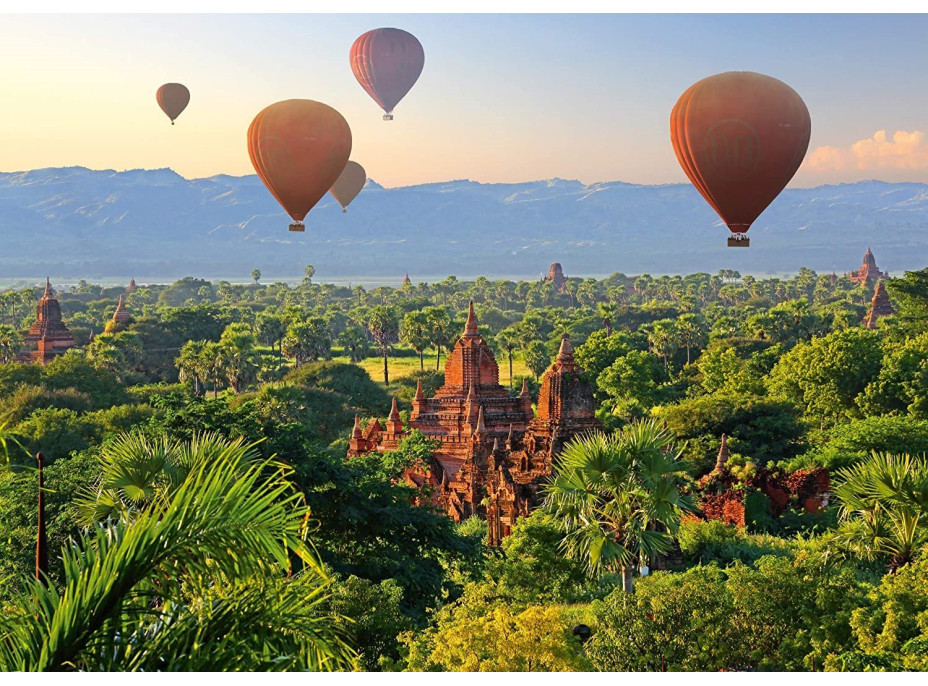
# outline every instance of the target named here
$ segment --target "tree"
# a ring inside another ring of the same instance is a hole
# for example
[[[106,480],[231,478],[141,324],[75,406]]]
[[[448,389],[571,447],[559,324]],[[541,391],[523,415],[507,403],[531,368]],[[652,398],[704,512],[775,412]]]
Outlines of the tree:
[[[526,345],[523,352],[525,363],[534,376],[536,380],[543,374],[551,362],[551,359],[546,345],[539,340],[532,340]]]
[[[838,473],[833,491],[840,505],[841,518],[844,524],[836,535],[836,540],[847,547],[850,551],[868,560],[886,556],[890,561],[890,568],[895,569],[914,560],[920,548],[928,542],[928,458],[875,453],[871,459],[845,469]]]
[[[256,321],[258,338],[273,349],[275,344],[279,346],[283,338],[287,332],[287,325],[284,319],[281,315],[264,311],[259,314]],[[279,357],[283,357],[282,348],[278,346],[278,353]]]
[[[849,329],[801,343],[782,356],[769,375],[771,393],[784,397],[803,409],[807,418],[818,423],[823,428],[855,415],[858,411],[856,399],[872,381],[877,380],[883,356],[880,335],[875,331]]]
[[[15,361],[18,354],[22,346],[22,338],[16,329],[8,325],[0,325],[0,364],[6,364]]]
[[[905,333],[912,335],[917,335],[928,329],[928,267],[919,271],[906,271],[903,277],[889,280],[886,285],[894,305],[896,325]]]
[[[609,302],[604,303],[599,303],[598,308],[598,314],[602,321],[607,336],[611,335],[614,320],[618,311],[616,304]]]
[[[295,358],[297,367],[309,360],[313,361],[329,356],[331,344],[325,321],[318,317],[312,317],[304,321],[297,321],[290,325],[285,336],[282,340],[281,346],[283,352],[286,356]]]
[[[311,284],[313,277],[315,273],[315,269],[313,265],[307,265],[304,269],[304,273],[305,275],[304,279],[304,283],[308,285]]]
[[[399,318],[396,308],[380,305],[371,308],[367,316],[367,327],[378,346],[383,358],[384,384],[389,386],[388,357],[391,346],[396,339],[399,328]]]
[[[180,381],[184,382],[192,379],[194,383],[194,395],[198,397],[201,393],[201,382],[206,376],[204,361],[204,349],[209,344],[205,341],[188,341],[181,349],[180,354],[175,363],[179,370],[179,375]]]
[[[505,351],[508,357],[509,369],[509,385],[512,389],[513,381],[513,352],[520,347],[522,342],[518,332],[518,328],[514,325],[510,325],[499,332],[496,336],[496,341],[500,349]]]
[[[341,638],[338,619],[317,612],[331,582],[305,538],[309,511],[289,480],[290,470],[281,462],[260,459],[250,446],[207,436],[190,445],[129,438],[112,445],[103,460],[108,475],[87,508],[120,500],[125,516],[86,530],[61,551],[65,574],[61,589],[36,581],[12,598],[0,622],[0,670],[32,671],[71,669],[94,671],[337,669],[352,666],[352,654]]]
[[[702,346],[705,333],[702,319],[697,313],[686,313],[679,317],[676,324],[676,333],[686,349],[687,355],[687,364],[691,364],[691,348]]]
[[[359,362],[367,357],[369,352],[369,342],[367,337],[362,329],[356,326],[348,326],[337,336],[337,343],[343,347],[351,362],[355,363]]]
[[[423,309],[429,323],[429,332],[431,345],[435,347],[437,352],[436,361],[436,370],[440,370],[440,362],[442,349],[446,348],[452,344],[451,317],[446,308],[442,307],[432,306]]]
[[[682,463],[672,447],[670,435],[652,420],[635,423],[612,435],[597,433],[570,441],[554,466],[552,483],[546,488],[544,506],[559,522],[565,536],[562,546],[566,556],[583,562],[591,576],[604,571],[622,572],[623,590],[633,592],[633,572],[636,565],[648,565],[653,558],[669,551],[682,514],[693,509],[691,501],[679,491]]]
[[[255,283],[255,285],[257,285],[261,278],[261,271],[256,268],[251,271],[251,276]]]
[[[415,350],[418,353],[420,361],[420,371],[424,371],[424,351],[431,343],[429,315],[423,310],[416,310],[405,314],[402,325],[402,340]]]
[[[218,364],[226,376],[234,392],[238,394],[246,384],[253,382],[257,377],[259,366],[255,339],[250,326],[243,323],[229,325],[223,333],[218,344],[219,355]]]

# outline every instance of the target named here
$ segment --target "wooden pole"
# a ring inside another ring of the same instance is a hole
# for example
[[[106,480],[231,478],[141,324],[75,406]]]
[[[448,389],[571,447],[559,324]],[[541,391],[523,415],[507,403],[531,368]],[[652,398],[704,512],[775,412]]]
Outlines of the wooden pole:
[[[38,465],[38,526],[36,548],[36,579],[43,583],[48,575],[49,569],[47,546],[47,537],[45,523],[44,492],[44,477],[43,473],[44,459],[43,452],[36,453],[36,458]]]

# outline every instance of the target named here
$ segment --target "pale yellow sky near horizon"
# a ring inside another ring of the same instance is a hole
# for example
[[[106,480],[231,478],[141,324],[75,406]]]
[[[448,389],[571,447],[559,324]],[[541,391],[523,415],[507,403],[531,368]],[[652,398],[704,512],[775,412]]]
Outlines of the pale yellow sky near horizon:
[[[361,15],[239,16],[5,15],[0,30],[6,67],[0,70],[0,92],[6,95],[0,114],[0,172],[77,165],[96,169],[171,168],[187,178],[252,173],[244,136],[254,115],[269,103],[295,96],[324,101],[342,112],[353,128],[353,156],[379,184],[395,186],[468,178],[483,182],[517,182],[557,177],[592,182],[670,183],[687,181],[668,142],[667,119],[677,96],[695,79],[723,69],[726,61],[690,65],[662,41],[648,57],[648,73],[634,64],[607,65],[598,53],[621,48],[602,43],[600,27],[572,17],[445,18],[423,15],[384,18]],[[805,78],[799,66],[794,75],[779,73],[800,91],[813,113],[813,137],[808,159],[791,185],[802,186],[875,178],[928,182],[928,121],[906,107],[898,114],[856,112]],[[396,110],[396,119],[389,124],[354,80],[346,57],[353,38],[370,27],[399,23],[418,34],[426,47],[426,67],[419,82]],[[192,90],[191,104],[173,127],[155,103],[154,90],[165,81],[182,81]],[[636,29],[621,17],[615,25],[628,31],[623,43],[630,43]],[[676,18],[637,19],[663,28]],[[642,55],[643,48],[629,44],[630,52]],[[561,26],[576,23],[566,35]]]

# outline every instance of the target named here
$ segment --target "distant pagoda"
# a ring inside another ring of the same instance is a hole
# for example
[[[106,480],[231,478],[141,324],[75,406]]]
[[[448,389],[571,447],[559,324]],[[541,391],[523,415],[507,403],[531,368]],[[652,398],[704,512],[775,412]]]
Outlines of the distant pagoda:
[[[130,277],[130,281],[126,289],[126,293],[131,293],[135,291],[137,288],[136,281],[135,283],[134,277]]]
[[[892,315],[894,311],[882,280],[878,280],[871,302],[870,308],[864,320],[865,325],[867,329],[873,329],[877,328],[877,320],[881,317]]]
[[[874,256],[869,246],[864,256],[860,270],[852,271],[849,275],[850,280],[854,283],[863,284],[874,284],[881,279],[889,278],[888,273],[882,272],[878,269]]]
[[[402,286],[411,285],[411,280],[410,280],[408,272],[406,272],[405,276],[402,282]]]
[[[111,333],[123,330],[132,321],[132,317],[125,304],[124,295],[120,295],[117,307],[111,320],[105,325],[105,333]]]
[[[19,362],[46,365],[53,359],[63,354],[69,349],[75,346],[75,341],[72,334],[62,321],[60,305],[53,295],[49,279],[47,279],[45,289],[36,309],[36,320],[24,337],[24,349],[18,357]]]
[[[549,274],[542,280],[545,282],[552,282],[555,288],[558,293],[562,293],[567,280],[563,272],[562,265],[559,263],[552,263],[549,269]]]

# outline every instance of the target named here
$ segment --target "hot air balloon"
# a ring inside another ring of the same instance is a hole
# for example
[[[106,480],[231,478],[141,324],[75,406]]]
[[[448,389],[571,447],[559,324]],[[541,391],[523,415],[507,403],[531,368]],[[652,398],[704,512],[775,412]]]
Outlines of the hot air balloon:
[[[189,103],[190,97],[190,92],[184,85],[177,83],[168,83],[161,86],[156,93],[156,99],[160,107],[170,119],[173,126],[174,120],[182,113]]]
[[[366,181],[366,174],[364,168],[359,164],[353,161],[348,161],[343,171],[331,188],[330,192],[343,208],[344,213],[347,207],[360,192],[363,188]]]
[[[733,235],[728,238],[728,246],[747,247],[749,243],[746,233],[754,221],[785,187],[800,166],[808,147],[811,131],[811,121],[807,107],[798,94],[786,84],[774,78],[753,72],[727,72],[699,80],[683,93],[672,110],[670,122],[672,144],[678,160],[692,183],[724,221]]]
[[[249,155],[256,171],[268,189],[292,218],[290,231],[305,231],[303,218],[333,185],[345,167],[351,150],[352,138],[348,124],[339,112],[327,105],[312,100],[292,99],[270,105],[260,112],[251,123],[247,134]]]
[[[366,32],[354,41],[350,53],[350,60],[352,71],[360,84],[385,112],[383,119],[388,121],[393,119],[393,109],[415,84],[421,73],[424,65],[424,52],[421,44],[411,33],[395,28],[381,28]]]

